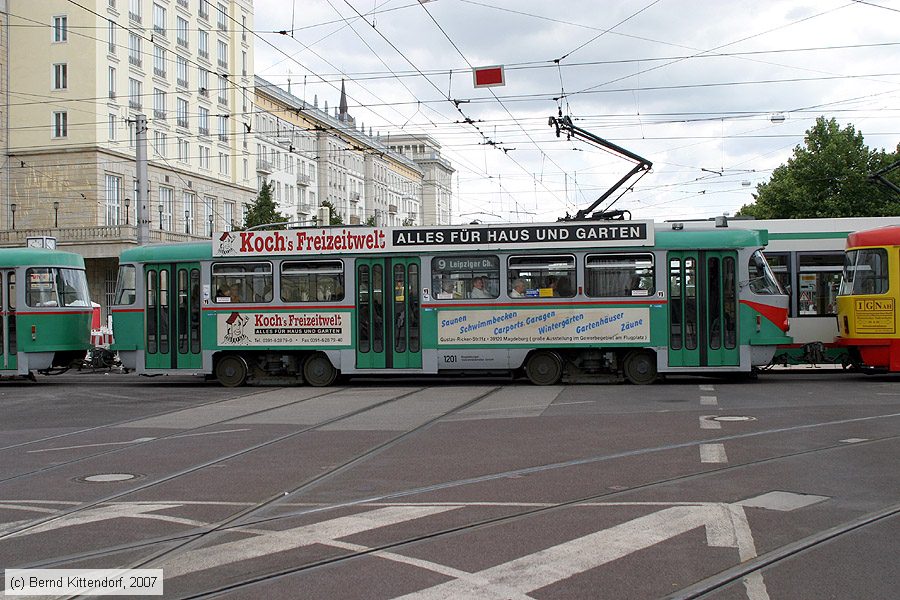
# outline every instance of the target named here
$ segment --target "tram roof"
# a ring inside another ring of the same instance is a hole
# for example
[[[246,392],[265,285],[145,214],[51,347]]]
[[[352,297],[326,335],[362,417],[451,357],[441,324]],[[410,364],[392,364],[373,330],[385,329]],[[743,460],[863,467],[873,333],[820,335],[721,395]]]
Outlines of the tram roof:
[[[854,232],[849,235],[847,241],[847,248],[862,247],[889,246],[896,246],[900,245],[900,226],[894,225]]]
[[[54,266],[84,268],[84,261],[81,255],[69,252],[42,248],[35,248],[22,247],[18,248],[0,248],[0,266]]]
[[[212,247],[211,242],[189,242],[185,243],[159,244],[145,245],[123,251],[120,257],[120,262],[144,262],[189,261],[206,260],[212,258]]]

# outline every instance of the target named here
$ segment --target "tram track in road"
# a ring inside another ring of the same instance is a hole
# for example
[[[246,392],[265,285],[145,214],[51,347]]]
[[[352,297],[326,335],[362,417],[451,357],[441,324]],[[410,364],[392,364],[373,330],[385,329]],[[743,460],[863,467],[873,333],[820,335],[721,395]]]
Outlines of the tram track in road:
[[[46,525],[60,519],[118,500],[127,496],[199,471],[284,441],[292,439],[304,434],[382,407],[428,389],[427,387],[416,387],[410,391],[364,407],[353,410],[243,449],[142,484],[53,514],[30,522],[0,534],[0,541],[15,536],[21,535],[32,529]],[[250,513],[271,505],[277,500],[283,500],[347,469],[365,459],[374,455],[433,424],[445,417],[468,407],[502,388],[494,387],[488,391],[441,414],[410,430],[357,455],[341,464],[295,486],[293,490],[286,495],[282,494],[259,503],[249,510],[245,509],[226,519],[231,522]],[[219,525],[205,528],[204,534],[210,534],[223,527]],[[341,391],[344,387],[315,396],[319,398]],[[248,414],[244,414],[237,418],[245,418]]]
[[[835,541],[842,536],[900,515],[900,503],[896,503],[881,510],[872,512],[839,525],[784,545],[694,584],[666,597],[666,600],[696,600],[727,587],[742,579],[763,569],[781,563],[807,551]]]
[[[221,425],[237,420],[296,405],[334,393],[338,390],[330,390],[316,395],[276,406],[265,408],[191,428],[179,429],[169,434],[157,436],[116,448],[105,450],[66,461],[46,466],[0,479],[1,484],[41,474],[89,460],[124,452],[156,442],[169,440],[199,432],[204,429]],[[93,432],[107,428],[124,427],[142,421],[175,415],[184,411],[208,408],[222,403],[238,401],[270,392],[272,388],[250,393],[235,397],[177,409],[139,417],[105,425],[85,429],[29,442],[25,442],[4,448],[0,448],[0,451],[11,448],[17,448],[42,441],[54,440],[79,433]]]
[[[394,541],[251,578],[231,584],[178,597],[177,600],[191,600],[214,597],[286,577],[368,556],[375,556],[422,542],[474,531],[480,529],[526,519],[559,510],[602,500],[610,500],[633,492],[651,490],[656,487],[699,479],[795,457],[900,439],[900,435],[872,439],[852,445],[843,443],[771,457],[737,465],[731,465],[696,473],[687,474],[634,486],[625,489],[605,492],[536,507],[509,515],[498,516]],[[694,585],[703,585],[703,594],[727,585],[747,574],[789,557],[798,552],[880,520],[900,513],[900,503],[877,512],[839,525],[819,534],[789,544],[769,552],[755,560],[722,572]],[[370,499],[356,503],[346,503],[316,510],[330,510],[347,506],[373,504],[395,498],[448,488],[445,484],[381,496],[378,500]],[[305,511],[287,515],[280,515],[271,519],[249,523],[244,526],[257,525],[277,519],[282,519],[308,514],[312,511]],[[509,477],[511,473],[495,474],[494,478]],[[685,600],[699,598],[701,595],[684,596]],[[463,486],[469,482],[452,482]],[[672,596],[680,600],[682,596]]]
[[[732,464],[657,480],[616,490],[610,490],[560,502],[538,506],[512,514],[494,517],[391,542],[367,549],[313,562],[239,582],[229,586],[188,595],[181,598],[203,598],[282,577],[360,557],[389,551],[419,542],[435,539],[545,514],[549,512],[598,501],[610,501],[632,493],[651,490],[663,486],[699,480],[788,459],[824,452],[837,451],[882,443],[898,439],[899,435],[871,439],[851,444],[840,442],[832,445],[772,456],[740,464]],[[244,529],[331,511],[363,506],[380,505],[411,496],[540,472],[661,451],[702,443],[702,439],[687,443],[642,449],[598,457],[593,457],[509,471],[473,478],[444,482],[331,505],[313,507],[225,526],[216,523],[218,533],[238,532]],[[187,544],[199,539],[204,531],[189,531],[175,535],[165,536],[93,551],[58,557],[28,565],[21,568],[58,568],[74,562],[100,559],[159,545],[175,543],[186,549]],[[860,420],[851,419],[844,421],[802,425],[795,429],[832,425]],[[726,437],[731,439],[773,433],[765,431]],[[257,512],[259,507],[255,506],[240,511],[245,516]],[[774,431],[783,432],[785,427]],[[891,418],[899,415],[884,415]]]
[[[0,541],[57,520],[110,502],[216,465],[280,442],[292,439],[309,432],[388,404],[418,392],[425,388],[416,388],[411,391],[319,422],[237,451],[201,463],[107,496],[66,509],[44,518],[34,520],[20,527],[0,533]],[[43,468],[33,474],[46,472],[50,470],[92,458],[132,449],[147,444],[185,434],[185,431],[195,431],[211,426],[207,423],[200,427],[179,431],[171,435],[123,448],[118,448],[80,459],[75,459],[66,463]],[[339,392],[347,388],[337,388],[314,396],[278,406],[243,414],[216,422],[211,425],[220,425],[236,420],[320,398]]]

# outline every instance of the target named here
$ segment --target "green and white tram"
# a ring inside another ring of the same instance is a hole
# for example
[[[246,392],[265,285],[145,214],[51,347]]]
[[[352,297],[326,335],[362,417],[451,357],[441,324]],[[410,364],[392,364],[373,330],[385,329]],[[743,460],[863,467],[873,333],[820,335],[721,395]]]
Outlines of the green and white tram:
[[[122,253],[113,318],[116,349],[125,367],[144,374],[187,373],[213,375],[224,385],[237,386],[252,378],[289,377],[316,386],[330,385],[340,375],[522,373],[535,384],[619,378],[640,384],[653,382],[660,373],[746,372],[769,363],[778,345],[787,343],[787,300],[760,251],[768,239],[765,231],[714,228],[686,230],[640,221],[591,221],[571,223],[394,228],[345,227],[217,233],[211,243],[146,246]]]
[[[91,344],[92,307],[89,296],[83,258],[77,254],[41,248],[0,248],[0,360],[0,375],[7,376],[31,375],[34,371],[43,372],[55,367],[67,367],[75,361],[83,359]]]

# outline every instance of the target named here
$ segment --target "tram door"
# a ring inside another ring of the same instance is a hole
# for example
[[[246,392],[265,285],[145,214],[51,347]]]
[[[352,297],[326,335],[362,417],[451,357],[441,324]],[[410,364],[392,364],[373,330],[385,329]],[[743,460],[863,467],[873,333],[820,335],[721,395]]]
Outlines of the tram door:
[[[202,367],[200,317],[200,263],[176,263],[172,264],[147,264],[144,271],[146,293],[145,316],[145,364],[147,369],[198,369]]]
[[[738,313],[737,298],[736,251],[678,251],[668,253],[669,303],[669,340],[668,363],[672,367],[713,366],[737,366],[740,361],[740,353],[737,341]]]
[[[0,312],[2,316],[2,324],[0,324],[0,352],[2,352],[2,362],[0,368],[7,369],[17,369],[16,309],[16,289],[15,270],[1,270],[0,275]]]
[[[410,369],[422,367],[419,293],[421,274],[419,258],[398,258],[356,259],[356,368]]]

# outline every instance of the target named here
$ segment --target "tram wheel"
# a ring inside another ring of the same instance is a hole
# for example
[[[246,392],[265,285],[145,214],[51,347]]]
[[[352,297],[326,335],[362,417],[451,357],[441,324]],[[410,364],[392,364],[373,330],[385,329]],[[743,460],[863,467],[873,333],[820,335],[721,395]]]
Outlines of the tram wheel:
[[[531,383],[544,386],[558,383],[562,376],[563,372],[563,362],[561,357],[556,352],[548,351],[539,351],[532,354],[527,360],[525,370],[527,376]]]
[[[249,370],[248,366],[244,358],[238,355],[227,355],[220,358],[217,363],[215,369],[215,375],[220,384],[226,387],[237,387],[243,385],[246,381]]]
[[[645,350],[636,350],[627,354],[624,360],[623,369],[625,378],[632,383],[638,385],[644,385],[653,383],[657,378],[658,375],[656,363],[656,357],[653,352]]]
[[[338,373],[326,355],[322,353],[316,353],[311,356],[304,362],[303,369],[304,380],[312,386],[317,387],[329,386],[337,379]]]

